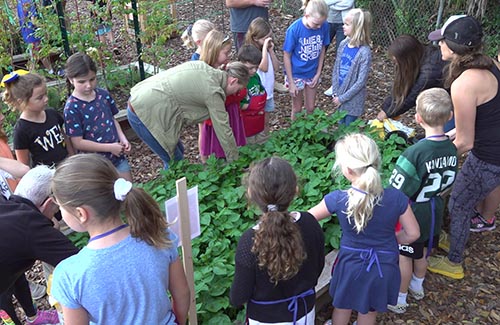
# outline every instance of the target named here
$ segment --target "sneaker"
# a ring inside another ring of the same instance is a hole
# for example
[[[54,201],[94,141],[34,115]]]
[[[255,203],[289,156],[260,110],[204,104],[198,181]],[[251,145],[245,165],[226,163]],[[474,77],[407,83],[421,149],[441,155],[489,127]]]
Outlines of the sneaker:
[[[52,324],[58,324],[59,322],[59,318],[57,312],[54,310],[38,310],[37,314],[35,319],[31,321],[27,318],[26,320],[27,324],[33,325]]]
[[[413,290],[410,286],[408,289],[409,294],[416,300],[420,300],[424,298],[425,297],[425,293],[423,289],[421,291]]]
[[[439,240],[438,247],[447,253],[449,252],[450,247],[450,243],[448,235],[445,231],[441,231],[439,236]]]
[[[325,91],[324,94],[327,96],[332,97],[333,95],[333,88],[331,87]]]
[[[275,82],[274,86],[274,90],[275,90],[280,93],[288,93],[289,90],[288,89],[285,85],[281,83]]]
[[[42,298],[46,295],[47,291],[47,290],[46,286],[30,281],[29,282],[29,286],[32,298],[35,300],[38,300]]]
[[[455,279],[460,279],[464,278],[464,271],[462,265],[453,263],[445,256],[431,256],[428,260],[428,265],[427,269],[432,272],[436,273]]]
[[[397,314],[401,314],[405,313],[408,306],[408,304],[399,304],[395,305],[387,305],[387,309]]]
[[[471,219],[470,231],[473,232],[477,232],[490,231],[495,229],[496,227],[495,223],[496,219],[495,215],[492,219],[489,220],[489,221],[484,218],[481,214],[477,213],[476,216]]]

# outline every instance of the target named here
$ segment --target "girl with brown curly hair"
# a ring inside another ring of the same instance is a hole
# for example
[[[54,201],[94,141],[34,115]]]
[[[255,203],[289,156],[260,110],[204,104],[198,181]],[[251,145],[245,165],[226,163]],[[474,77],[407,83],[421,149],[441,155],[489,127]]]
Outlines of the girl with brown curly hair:
[[[265,323],[270,324],[314,324],[315,316],[315,285],[324,265],[324,237],[321,227],[311,214],[304,212],[289,212],[288,209],[297,191],[297,178],[290,164],[285,160],[273,156],[258,162],[250,171],[246,180],[248,199],[258,206],[262,213],[258,223],[241,236],[235,258],[235,275],[230,294],[231,303],[235,306],[247,305],[247,324]]]

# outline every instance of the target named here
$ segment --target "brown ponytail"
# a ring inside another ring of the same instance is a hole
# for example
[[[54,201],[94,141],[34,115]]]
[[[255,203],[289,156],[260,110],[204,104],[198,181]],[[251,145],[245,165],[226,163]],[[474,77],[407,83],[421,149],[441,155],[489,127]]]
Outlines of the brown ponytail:
[[[152,246],[159,248],[168,248],[172,246],[172,242],[168,239],[166,230],[168,225],[165,217],[161,211],[158,204],[150,195],[140,188],[133,188],[127,195],[124,203],[125,211],[125,215],[130,226],[132,236],[139,238]]]
[[[248,190],[249,200],[256,204],[263,213],[259,221],[258,227],[255,231],[252,253],[256,255],[259,267],[266,270],[274,283],[291,278],[297,274],[303,262],[307,258],[304,244],[300,230],[287,210],[296,193],[297,181],[296,175],[288,162],[280,158],[272,157],[258,162],[251,170],[246,179]]]

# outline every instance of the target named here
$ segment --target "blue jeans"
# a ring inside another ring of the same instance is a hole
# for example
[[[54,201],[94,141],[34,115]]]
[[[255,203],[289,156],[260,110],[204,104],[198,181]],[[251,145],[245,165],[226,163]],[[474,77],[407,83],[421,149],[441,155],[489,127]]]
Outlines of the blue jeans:
[[[330,31],[329,29],[330,35],[330,42],[332,41],[335,36],[336,42],[336,50],[338,49],[340,42],[344,40],[345,38],[345,36],[343,30],[343,23],[329,23]]]
[[[339,124],[345,125],[348,126],[355,121],[358,117],[359,116],[347,115],[346,116],[339,120]]]
[[[165,171],[169,168],[169,163],[171,159],[168,153],[162,146],[154,137],[151,133],[134,112],[127,106],[127,115],[129,124],[142,141],[146,143],[151,149],[151,150],[161,158],[163,162]],[[179,140],[175,149],[174,156],[174,160],[182,160],[184,152],[184,147],[181,141]]]

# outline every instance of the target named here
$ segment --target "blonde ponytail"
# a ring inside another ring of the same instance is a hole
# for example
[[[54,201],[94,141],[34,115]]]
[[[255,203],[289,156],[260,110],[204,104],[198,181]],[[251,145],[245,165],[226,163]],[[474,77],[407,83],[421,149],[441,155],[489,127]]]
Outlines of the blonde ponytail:
[[[364,229],[372,217],[374,207],[378,204],[382,197],[383,189],[379,170],[381,163],[379,150],[375,142],[370,138],[362,134],[351,134],[338,141],[335,147],[336,156],[336,160],[334,168],[344,170],[348,169],[353,174],[357,176],[356,185],[347,190],[348,196],[347,210],[345,211],[350,224],[354,221],[354,227],[358,233]]]

